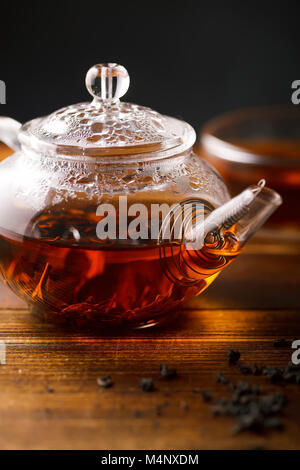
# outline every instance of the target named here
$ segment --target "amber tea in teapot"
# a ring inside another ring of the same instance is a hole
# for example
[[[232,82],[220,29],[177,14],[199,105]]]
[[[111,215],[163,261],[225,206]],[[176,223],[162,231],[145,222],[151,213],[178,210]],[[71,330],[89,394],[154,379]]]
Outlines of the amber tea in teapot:
[[[177,271],[175,281],[162,266],[161,248],[154,244],[133,246],[129,244],[121,247],[111,246],[96,249],[97,241],[90,241],[83,247],[45,239],[40,241],[3,231],[0,235],[1,270],[6,282],[12,290],[22,296],[30,305],[32,310],[44,318],[59,322],[69,320],[77,325],[92,324],[109,324],[117,326],[132,325],[136,327],[153,324],[164,318],[166,313],[176,308],[187,298],[201,293],[214,279],[220,270],[230,263],[239,252],[238,241],[232,236],[228,235],[228,241],[223,241],[224,248],[219,249],[218,254],[209,251],[209,245],[200,251],[194,281],[188,287],[180,281],[186,277]],[[180,263],[180,245],[165,243],[163,249],[167,252],[164,258],[164,264]],[[192,259],[186,266],[186,273],[192,270]],[[84,237],[85,228],[81,227],[80,235]],[[51,232],[55,234],[56,227],[51,226]]]

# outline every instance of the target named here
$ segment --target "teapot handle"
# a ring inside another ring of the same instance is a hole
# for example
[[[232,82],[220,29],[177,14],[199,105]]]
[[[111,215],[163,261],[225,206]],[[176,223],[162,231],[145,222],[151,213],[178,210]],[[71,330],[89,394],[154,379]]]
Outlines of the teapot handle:
[[[13,119],[6,117],[4,117],[0,116],[0,141],[1,141],[12,149],[18,151],[16,150],[20,150],[21,146],[19,141],[18,138],[18,133],[21,126],[21,123]]]

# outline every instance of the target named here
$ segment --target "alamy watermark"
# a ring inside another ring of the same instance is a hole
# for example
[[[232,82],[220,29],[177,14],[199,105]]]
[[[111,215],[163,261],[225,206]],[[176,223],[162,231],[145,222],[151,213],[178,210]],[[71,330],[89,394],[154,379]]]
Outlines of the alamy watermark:
[[[201,200],[188,200],[184,203],[179,203],[170,205],[166,203],[153,203],[149,204],[139,203],[128,204],[127,196],[120,196],[116,205],[105,203],[99,205],[96,212],[96,216],[100,218],[96,228],[97,237],[101,240],[150,240],[156,240],[160,239],[165,241],[185,239],[188,243],[187,249],[195,250],[203,247],[205,207]]]
[[[6,85],[4,81],[2,80],[0,80],[0,104],[6,104]]]
[[[294,365],[299,365],[300,363],[300,340],[294,340],[291,347],[293,348],[291,349],[295,349],[295,350],[292,355],[291,360]]]
[[[6,364],[6,345],[4,341],[0,340],[0,364]]]
[[[291,85],[292,90],[295,90],[292,92],[291,99],[291,100],[294,105],[298,105],[300,102],[300,80],[294,80]]]

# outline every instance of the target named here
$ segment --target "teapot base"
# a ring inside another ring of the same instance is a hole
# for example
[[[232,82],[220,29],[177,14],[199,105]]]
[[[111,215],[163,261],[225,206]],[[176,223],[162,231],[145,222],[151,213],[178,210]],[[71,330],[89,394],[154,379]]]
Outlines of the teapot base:
[[[110,335],[118,333],[122,334],[127,331],[143,331],[149,328],[160,328],[171,325],[175,321],[182,312],[182,302],[179,302],[170,309],[163,311],[162,310],[155,312],[153,311],[151,316],[149,316],[149,312],[145,312],[144,317],[142,315],[134,320],[122,319],[113,318],[109,320],[104,320],[98,317],[87,319],[79,316],[69,317],[63,317],[56,312],[47,311],[44,309],[40,309],[34,304],[30,304],[28,305],[31,315],[39,321],[42,321],[54,325],[62,330],[75,331],[86,331],[87,333],[100,334],[104,333]]]

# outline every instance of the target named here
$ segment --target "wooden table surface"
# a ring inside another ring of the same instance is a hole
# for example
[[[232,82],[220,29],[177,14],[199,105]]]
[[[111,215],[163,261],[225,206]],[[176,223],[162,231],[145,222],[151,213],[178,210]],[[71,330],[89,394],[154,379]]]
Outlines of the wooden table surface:
[[[249,364],[285,365],[291,358],[291,350],[274,348],[274,339],[284,337],[288,339],[300,338],[300,252],[296,243],[263,244],[257,241],[249,245],[239,258],[230,265],[205,293],[191,301],[174,324],[162,329],[151,329],[119,336],[95,336],[91,334],[64,332],[49,324],[42,323],[30,315],[25,305],[1,284],[0,337],[6,343],[6,364],[0,365],[0,449],[245,449],[263,446],[268,449],[300,449],[300,386],[290,384],[283,389],[290,400],[283,413],[284,430],[261,435],[248,432],[235,435],[231,432],[235,421],[229,417],[212,417],[212,403],[205,403],[195,389],[211,390],[214,398],[230,393],[227,386],[216,382],[216,374],[222,372],[233,382],[245,378],[236,368],[228,365],[227,352],[231,348],[240,350],[242,362]],[[159,380],[159,367],[162,362],[177,369],[178,378],[170,381]],[[246,376],[247,381],[257,384],[267,391],[281,391],[280,387],[270,384],[266,377]],[[157,390],[148,393],[141,391],[139,384],[142,377],[153,377]],[[98,387],[96,379],[110,373],[114,383],[113,387],[106,389]]]

